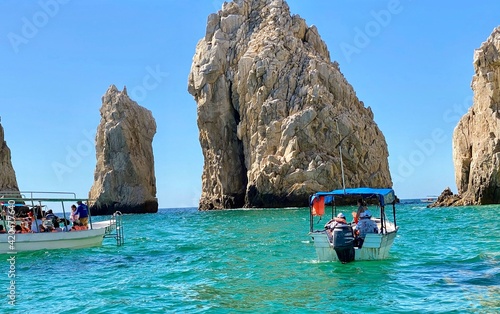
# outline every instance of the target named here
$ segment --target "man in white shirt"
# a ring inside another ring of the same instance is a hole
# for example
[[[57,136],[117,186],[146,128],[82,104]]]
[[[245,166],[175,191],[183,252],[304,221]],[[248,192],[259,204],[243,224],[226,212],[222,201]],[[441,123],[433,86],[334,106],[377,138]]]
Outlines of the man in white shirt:
[[[363,239],[365,238],[367,233],[378,233],[379,231],[378,227],[375,221],[371,220],[372,215],[369,209],[360,214],[360,219],[358,223],[355,228],[359,233],[358,236],[359,237]]]
[[[35,233],[41,232],[40,230],[43,225],[43,220],[41,219],[34,219],[33,217],[33,220],[31,224],[31,231]]]

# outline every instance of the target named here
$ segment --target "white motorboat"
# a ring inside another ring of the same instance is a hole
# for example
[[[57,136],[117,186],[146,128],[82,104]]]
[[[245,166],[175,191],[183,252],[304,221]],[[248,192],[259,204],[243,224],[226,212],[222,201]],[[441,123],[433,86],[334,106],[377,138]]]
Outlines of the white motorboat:
[[[436,196],[429,196],[426,198],[424,198],[420,200],[423,203],[432,203],[436,202],[438,197]]]
[[[369,260],[379,260],[387,258],[399,228],[396,224],[396,198],[393,189],[357,188],[352,189],[344,189],[327,192],[318,192],[311,196],[310,201],[310,236],[314,245],[319,261],[340,261],[343,263],[354,261]],[[325,205],[331,205],[331,218],[333,219],[340,211],[336,204],[337,201],[344,205],[353,203],[355,204],[358,199],[362,199],[375,206],[380,210],[371,210],[377,217],[370,218],[376,222],[379,232],[366,234],[364,241],[361,245],[357,245],[356,238],[352,223],[341,227],[336,227],[330,235],[325,229],[323,220],[320,230],[314,230],[314,222],[316,215],[321,217],[325,215]],[[388,217],[385,210],[387,205],[392,205],[392,217]]]
[[[61,249],[71,249],[101,246],[105,237],[111,237],[116,239],[118,245],[123,245],[123,229],[121,221],[121,213],[117,212],[111,216],[109,220],[96,222],[92,222],[92,217],[89,210],[89,220],[87,228],[83,228],[80,230],[72,230],[66,217],[65,204],[71,203],[74,204],[83,199],[77,199],[75,193],[57,192],[0,192],[2,207],[2,216],[0,222],[6,232],[0,235],[0,254],[11,254],[26,251]],[[44,209],[48,209],[47,204],[60,204],[63,214],[60,219],[62,232],[43,232],[33,233],[31,232],[15,233],[15,226],[20,225],[28,221],[27,211],[35,214]],[[43,194],[42,198],[33,194]],[[60,197],[53,197],[54,193]],[[66,197],[68,193],[73,197]],[[66,195],[61,199],[60,195]]]

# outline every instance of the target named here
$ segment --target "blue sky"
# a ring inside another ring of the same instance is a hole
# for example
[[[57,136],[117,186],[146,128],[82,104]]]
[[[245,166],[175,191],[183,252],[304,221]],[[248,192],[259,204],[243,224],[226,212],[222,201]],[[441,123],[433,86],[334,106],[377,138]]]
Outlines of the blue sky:
[[[112,83],[121,90],[126,85],[131,98],[151,110],[158,126],[153,144],[159,204],[160,208],[197,206],[200,193],[203,161],[196,122],[196,104],[187,90],[187,80],[197,41],[204,36],[207,16],[221,9],[223,1],[149,1],[47,0],[31,1],[1,0],[0,5],[0,114],[20,189],[35,191],[71,191],[82,197],[86,196],[93,182],[95,159],[94,137],[100,118],[101,97]],[[341,70],[366,106],[370,106],[388,144],[390,168],[396,192],[400,198],[416,198],[439,194],[448,185],[456,193],[452,155],[452,132],[459,119],[472,104],[471,80],[473,73],[473,53],[499,24],[500,1],[488,0],[474,3],[470,1],[353,0],[289,0],[290,11],[306,19],[308,25],[316,25],[334,60],[339,62]]]

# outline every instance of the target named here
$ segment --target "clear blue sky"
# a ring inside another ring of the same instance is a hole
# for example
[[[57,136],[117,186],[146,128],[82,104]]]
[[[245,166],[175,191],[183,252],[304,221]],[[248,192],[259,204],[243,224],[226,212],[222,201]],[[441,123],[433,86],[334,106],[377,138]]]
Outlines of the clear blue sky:
[[[200,193],[203,161],[196,122],[196,104],[187,90],[187,80],[197,41],[204,36],[207,16],[221,8],[223,1],[159,1],[44,0],[34,1],[1,0],[0,5],[0,113],[7,143],[12,152],[12,160],[21,190],[75,191],[81,198],[86,196],[92,184],[95,165],[94,137],[100,118],[101,97],[112,83],[121,90],[126,85],[131,97],[141,105],[151,110],[158,126],[153,144],[159,204],[161,208],[197,206]],[[472,103],[471,81],[473,53],[500,23],[500,2],[496,0],[473,1],[339,0],[289,0],[291,11],[306,19],[308,25],[316,25],[334,60],[338,61],[342,72],[355,89],[359,98],[373,110],[376,122],[386,137],[390,154],[389,161],[395,189],[400,198],[416,198],[439,194],[448,185],[456,193],[452,155],[452,132],[458,121]]]

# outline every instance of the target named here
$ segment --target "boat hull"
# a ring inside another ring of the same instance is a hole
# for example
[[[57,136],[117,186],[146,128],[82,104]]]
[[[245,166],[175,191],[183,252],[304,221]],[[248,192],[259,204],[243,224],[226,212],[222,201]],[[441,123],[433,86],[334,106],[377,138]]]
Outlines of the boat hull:
[[[393,243],[397,233],[397,229],[393,231],[385,234],[367,234],[365,240],[361,249],[355,247],[355,261],[376,260],[380,260],[388,258],[390,249]],[[319,261],[339,261],[337,254],[325,231],[316,231],[310,233]]]
[[[15,234],[15,238],[8,234],[0,234],[0,254],[5,254],[17,252],[59,249],[71,249],[93,247],[102,245],[106,228],[96,228],[92,229],[76,231],[64,232],[38,233],[31,233]]]

